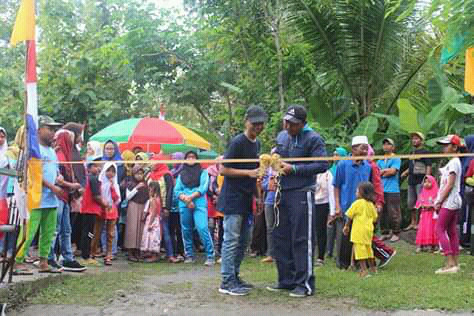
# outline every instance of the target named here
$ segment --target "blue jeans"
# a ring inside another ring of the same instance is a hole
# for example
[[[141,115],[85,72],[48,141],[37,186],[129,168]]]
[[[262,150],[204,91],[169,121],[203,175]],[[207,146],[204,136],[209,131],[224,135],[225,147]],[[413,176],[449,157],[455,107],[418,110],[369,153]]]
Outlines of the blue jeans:
[[[186,257],[194,257],[193,246],[193,228],[192,224],[194,218],[194,223],[205,249],[208,259],[214,259],[214,248],[211,236],[208,229],[208,222],[207,207],[200,207],[196,206],[195,210],[191,210],[187,208],[180,208],[180,217]]]
[[[223,284],[233,284],[240,272],[240,266],[243,260],[245,252],[248,246],[250,238],[250,228],[249,215],[224,215],[224,238],[221,253],[222,257],[221,270]]]
[[[101,233],[101,248],[105,254],[106,251],[107,239],[106,229],[106,225],[103,225]],[[117,225],[115,225],[115,229],[114,238],[112,245],[112,255],[115,256],[117,255],[118,251],[118,240]]]
[[[169,221],[169,216],[167,217],[162,217],[160,221],[161,222],[161,226],[163,230],[163,234],[164,244],[166,251],[166,253],[167,257],[171,257],[174,255],[173,244],[170,236]]]
[[[53,238],[51,245],[51,249],[48,258],[50,260],[55,260],[55,246],[59,235],[60,252],[65,262],[70,262],[74,260],[71,244],[71,232],[72,232],[70,220],[70,208],[69,204],[59,199],[58,198],[57,216],[56,231]]]

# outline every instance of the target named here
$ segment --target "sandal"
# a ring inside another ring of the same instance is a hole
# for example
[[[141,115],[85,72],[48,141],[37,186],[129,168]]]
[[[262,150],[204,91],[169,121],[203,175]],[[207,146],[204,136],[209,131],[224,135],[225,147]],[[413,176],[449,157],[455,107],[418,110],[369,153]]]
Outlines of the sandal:
[[[139,262],[139,259],[136,257],[128,257],[127,260],[131,262]]]
[[[112,260],[110,258],[106,258],[105,260],[104,258],[104,265],[111,266],[112,264]]]
[[[27,268],[23,268],[19,269],[15,269],[13,272],[13,275],[18,276],[26,276],[35,274],[33,272],[33,271]]]
[[[41,269],[37,272],[42,273],[47,273],[55,274],[59,274],[63,273],[59,270],[53,267],[49,267],[45,269]]]

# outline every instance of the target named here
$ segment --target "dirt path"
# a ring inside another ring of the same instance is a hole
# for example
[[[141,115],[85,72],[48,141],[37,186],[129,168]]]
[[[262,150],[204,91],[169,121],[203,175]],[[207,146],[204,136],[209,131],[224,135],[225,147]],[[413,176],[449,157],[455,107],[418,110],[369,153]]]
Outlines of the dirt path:
[[[416,311],[378,312],[365,310],[355,307],[355,303],[348,300],[327,300],[321,301],[316,297],[310,300],[287,299],[280,296],[279,300],[271,301],[267,297],[260,299],[258,294],[263,292],[264,284],[257,284],[256,295],[252,294],[251,297],[235,297],[223,296],[216,291],[219,278],[218,269],[211,269],[200,266],[196,266],[191,269],[168,275],[147,276],[142,280],[138,291],[132,293],[123,290],[117,291],[115,298],[109,301],[105,306],[95,307],[72,305],[32,305],[20,312],[9,313],[8,315],[22,315],[27,316],[46,315],[77,316],[100,315],[199,315],[207,316],[219,315],[290,315],[294,316],[303,315],[372,315],[381,316],[390,315],[427,316],[448,315],[437,311]],[[114,270],[120,269],[121,265],[115,265]],[[473,315],[467,313],[455,315]]]

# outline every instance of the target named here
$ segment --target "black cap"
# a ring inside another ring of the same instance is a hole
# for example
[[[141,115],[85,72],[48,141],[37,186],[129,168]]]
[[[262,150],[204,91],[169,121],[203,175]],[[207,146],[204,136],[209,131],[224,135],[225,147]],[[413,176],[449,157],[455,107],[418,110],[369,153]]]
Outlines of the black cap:
[[[268,117],[264,109],[260,106],[256,105],[252,105],[247,109],[245,117],[249,122],[253,124],[258,123],[264,123],[266,122]]]
[[[284,120],[294,123],[302,123],[306,122],[307,114],[306,108],[300,105],[293,105],[288,108],[288,109],[284,117]]]

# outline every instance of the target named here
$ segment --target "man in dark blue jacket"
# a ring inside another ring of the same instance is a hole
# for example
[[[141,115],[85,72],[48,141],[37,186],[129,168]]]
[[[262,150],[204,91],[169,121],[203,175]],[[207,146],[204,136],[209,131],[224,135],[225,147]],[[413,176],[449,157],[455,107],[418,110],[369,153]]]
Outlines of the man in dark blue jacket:
[[[310,161],[306,162],[282,163],[284,174],[281,178],[281,198],[279,206],[279,224],[273,231],[274,245],[274,251],[278,273],[278,282],[275,286],[266,288],[271,291],[290,290],[290,297],[305,297],[314,294],[315,282],[313,270],[313,256],[315,245],[314,187],[317,174],[325,172],[329,166],[327,161]],[[325,144],[321,136],[312,130],[306,123],[307,111],[302,105],[290,106],[284,118],[286,129],[278,135],[276,152],[283,158],[316,157],[322,157],[326,156]]]

